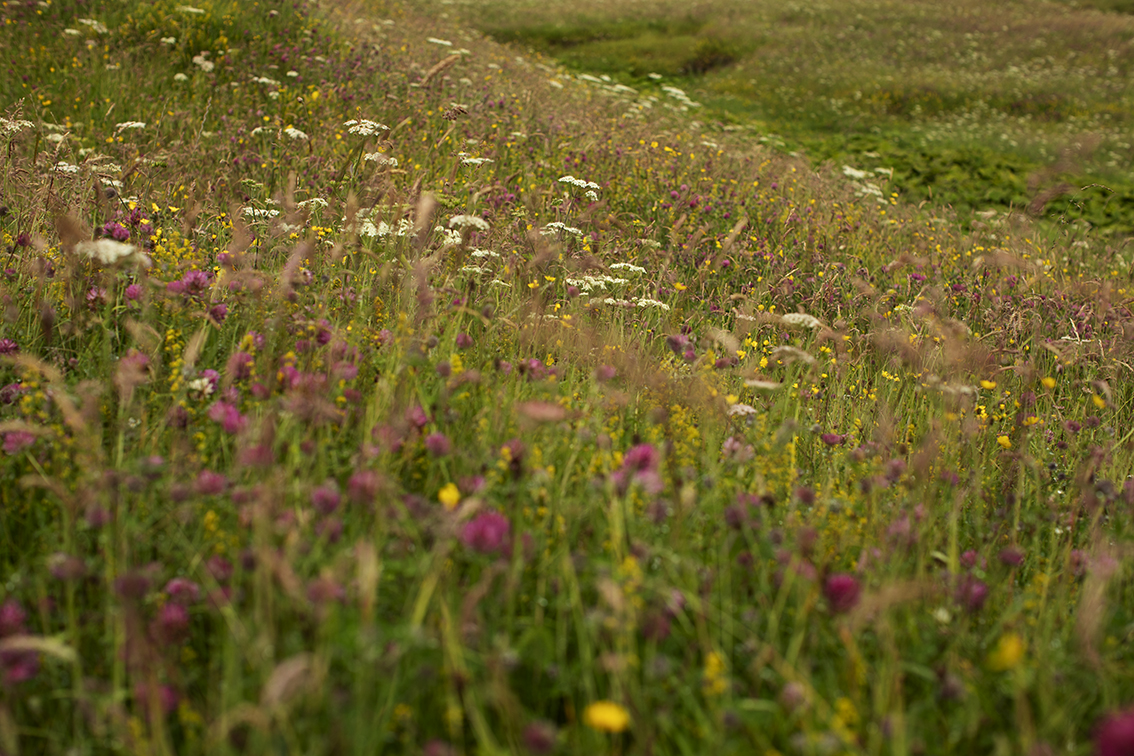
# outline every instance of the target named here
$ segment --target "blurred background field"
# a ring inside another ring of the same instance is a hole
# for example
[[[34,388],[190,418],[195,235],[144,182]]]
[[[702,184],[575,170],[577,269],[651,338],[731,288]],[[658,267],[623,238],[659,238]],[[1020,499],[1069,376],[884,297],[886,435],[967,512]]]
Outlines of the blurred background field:
[[[972,211],[1026,211],[1062,224],[1079,219],[1126,236],[1134,230],[1131,63],[1134,19],[1122,3],[857,2],[792,3],[715,0],[691,3],[649,2],[487,2],[461,0],[441,5],[494,37],[545,53],[576,71],[603,74],[665,99],[664,84],[685,88],[702,107],[694,116],[747,126],[819,162],[893,171],[892,186],[911,202],[931,200],[952,205],[969,218]]]

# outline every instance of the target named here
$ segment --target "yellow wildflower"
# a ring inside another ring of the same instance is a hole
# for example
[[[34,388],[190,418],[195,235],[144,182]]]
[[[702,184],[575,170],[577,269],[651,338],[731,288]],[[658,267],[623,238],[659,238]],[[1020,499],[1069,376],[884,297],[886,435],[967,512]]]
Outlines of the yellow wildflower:
[[[606,732],[617,733],[626,730],[630,725],[630,715],[624,707],[612,701],[605,700],[590,703],[584,711],[583,719],[586,725],[594,729]]]
[[[454,483],[450,482],[445,485],[440,491],[438,495],[438,499],[444,506],[447,511],[451,511],[456,508],[459,503],[461,498],[458,487]]]
[[[1025,649],[1025,643],[1018,633],[1011,632],[1001,637],[995,649],[988,654],[987,665],[990,670],[997,671],[1005,671],[1013,669],[1019,665],[1023,658]]]

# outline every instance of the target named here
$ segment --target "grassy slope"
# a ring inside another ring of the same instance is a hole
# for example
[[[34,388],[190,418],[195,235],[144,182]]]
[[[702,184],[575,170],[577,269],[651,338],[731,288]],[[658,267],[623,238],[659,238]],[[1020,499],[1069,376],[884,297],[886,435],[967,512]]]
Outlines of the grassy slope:
[[[460,3],[471,23],[501,39],[524,43],[552,55],[577,70],[608,73],[647,91],[658,88],[646,75],[653,72],[692,92],[709,116],[779,134],[818,162],[893,169],[891,186],[913,202],[932,198],[965,211],[1025,209],[1059,224],[1081,219],[1127,237],[1134,229],[1134,187],[1128,179],[1131,151],[1130,38],[1134,28],[1132,17],[1047,3],[840,2],[815,5],[715,0],[693,4],[589,3]]]
[[[1087,753],[1096,721],[1134,699],[1127,635],[1132,618],[1128,567],[1113,571],[1130,543],[1130,283],[1116,252],[1088,236],[1045,236],[1021,220],[963,235],[949,218],[855,196],[854,187],[734,133],[701,127],[659,106],[645,115],[605,83],[578,83],[437,18],[421,19],[393,2],[311,16],[285,5],[212,4],[193,12],[165,2],[2,7],[3,107],[30,124],[6,136],[0,187],[6,261],[0,507],[5,634],[38,637],[36,652],[6,648],[0,746],[7,752],[261,752],[270,748],[330,753],[535,751],[541,736],[560,752],[926,751],[1024,753],[1040,742]],[[143,246],[153,265],[99,266],[75,242],[96,229]],[[582,723],[589,703],[613,699],[632,717],[627,731],[611,736]],[[853,612],[828,587],[832,574],[851,575],[864,593]],[[437,228],[469,213],[483,220],[455,243]],[[361,117],[391,127],[369,138],[343,125]],[[814,331],[780,319],[799,310],[822,322]],[[599,185],[595,198],[559,179],[567,173]]]

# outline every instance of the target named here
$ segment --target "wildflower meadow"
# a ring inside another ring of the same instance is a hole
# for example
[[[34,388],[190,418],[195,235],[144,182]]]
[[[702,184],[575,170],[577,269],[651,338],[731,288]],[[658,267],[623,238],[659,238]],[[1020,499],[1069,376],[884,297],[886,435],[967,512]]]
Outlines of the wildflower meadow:
[[[752,123],[701,108],[703,75],[732,66],[717,47],[696,47],[706,64],[622,79],[489,38],[468,3],[388,1],[7,0],[0,5],[0,755],[23,754],[997,754],[1134,754],[1134,277],[1120,202],[1109,226],[1002,205],[976,217],[912,191],[882,165],[804,155]],[[1085,25],[1103,10],[1067,9]]]

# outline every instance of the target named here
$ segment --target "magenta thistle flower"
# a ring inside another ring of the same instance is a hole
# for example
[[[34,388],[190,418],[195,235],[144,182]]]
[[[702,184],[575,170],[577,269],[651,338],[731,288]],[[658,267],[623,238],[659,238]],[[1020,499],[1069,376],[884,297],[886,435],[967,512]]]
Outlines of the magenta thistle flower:
[[[0,607],[0,637],[5,637],[23,632],[26,618],[26,613],[18,601],[13,598],[8,598]]]
[[[34,443],[37,438],[32,433],[24,431],[12,431],[4,435],[3,450],[8,456],[14,456],[19,454]]]
[[[197,493],[204,495],[217,495],[225,492],[228,486],[228,479],[223,474],[208,470],[202,470],[198,475],[195,486]]]
[[[5,685],[11,685],[31,679],[38,673],[39,666],[38,653],[34,651],[7,650],[0,653],[0,677]]]
[[[971,613],[975,613],[981,609],[987,599],[989,592],[988,586],[984,582],[972,575],[961,577],[956,590],[956,599],[961,606]]]
[[[173,602],[184,605],[190,605],[197,602],[200,598],[201,594],[201,590],[198,584],[186,578],[178,577],[169,581],[165,587],[165,591]]]
[[[330,480],[312,490],[311,495],[312,506],[319,512],[324,515],[329,515],[337,509],[341,501],[341,496],[337,484],[332,480]]]
[[[349,480],[347,486],[348,497],[356,504],[365,504],[373,502],[379,490],[382,480],[377,471],[365,470],[354,473]]]
[[[462,332],[457,335],[456,340],[456,346],[460,349],[467,349],[473,345],[473,339],[466,333]]]
[[[1097,756],[1129,756],[1134,753],[1134,707],[1122,711],[1114,712],[1104,719],[1096,731],[1095,742]]]
[[[848,612],[856,606],[860,597],[861,587],[858,581],[854,576],[843,573],[837,573],[828,577],[824,586],[824,595],[832,611],[838,613]]]
[[[211,406],[208,415],[213,421],[222,425],[225,432],[231,435],[235,435],[244,429],[247,423],[247,418],[241,414],[233,404],[223,401],[218,401]]]
[[[825,433],[820,436],[823,443],[830,447],[838,446],[844,443],[846,439],[846,435],[831,433]]]
[[[179,643],[185,640],[189,634],[190,617],[187,608],[181,604],[170,602],[162,606],[152,625],[152,633],[154,638],[167,645]]]
[[[452,446],[450,441],[443,433],[434,433],[427,436],[424,441],[426,449],[435,457],[441,457],[446,456],[451,452]]]
[[[6,355],[20,352],[19,351],[19,347],[17,343],[11,339],[5,338],[0,340],[0,355]]]
[[[1025,555],[1023,551],[1017,547],[1007,547],[999,552],[998,558],[1000,562],[1008,566],[1015,567],[1023,563]]]
[[[406,410],[405,415],[406,421],[420,430],[428,423],[428,417],[423,408],[419,405],[414,405]]]
[[[465,524],[461,534],[461,540],[468,547],[476,551],[487,554],[499,551],[505,546],[510,532],[510,524],[507,518],[498,511],[492,510],[478,514],[473,520]]]

